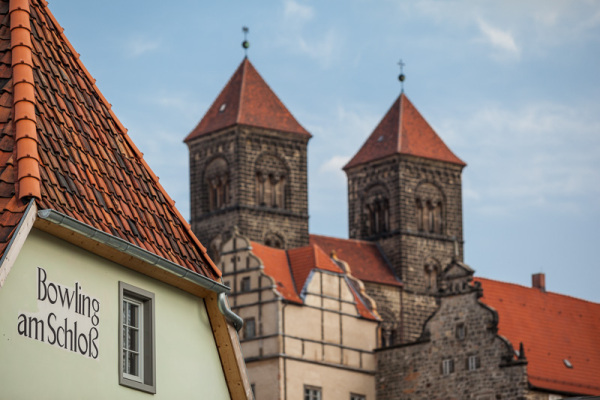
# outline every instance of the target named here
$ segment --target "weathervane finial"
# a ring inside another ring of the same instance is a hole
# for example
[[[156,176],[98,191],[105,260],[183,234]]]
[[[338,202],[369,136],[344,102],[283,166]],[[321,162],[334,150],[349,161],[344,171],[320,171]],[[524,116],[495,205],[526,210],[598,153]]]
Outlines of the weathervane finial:
[[[245,54],[245,58],[247,58],[247,51],[250,46],[250,44],[247,40],[247,35],[249,31],[249,28],[245,26],[242,29],[242,30],[244,34],[244,41],[242,42],[242,46],[244,49]]]
[[[405,76],[403,72],[404,63],[401,58],[400,60],[398,63],[398,64],[400,67],[400,74],[398,78],[401,83],[401,92],[404,93],[404,81],[406,77]]]

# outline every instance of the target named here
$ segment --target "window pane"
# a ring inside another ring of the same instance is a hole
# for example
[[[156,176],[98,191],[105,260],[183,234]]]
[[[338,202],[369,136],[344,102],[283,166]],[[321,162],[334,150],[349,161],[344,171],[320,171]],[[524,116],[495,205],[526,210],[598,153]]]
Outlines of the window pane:
[[[131,352],[127,352],[127,370],[126,372],[131,375],[138,376],[139,376],[139,372],[138,363],[139,358],[138,354]]]

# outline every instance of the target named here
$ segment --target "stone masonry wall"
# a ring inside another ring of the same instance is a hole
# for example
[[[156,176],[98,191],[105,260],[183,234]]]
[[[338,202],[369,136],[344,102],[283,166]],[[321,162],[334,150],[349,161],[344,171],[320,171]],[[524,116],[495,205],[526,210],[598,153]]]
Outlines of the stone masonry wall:
[[[429,339],[419,343],[378,350],[376,354],[378,363],[377,376],[377,400],[424,399],[475,399],[479,400],[514,399],[524,399],[527,389],[526,364],[515,360],[513,349],[501,338],[494,333],[495,321],[493,312],[478,302],[476,292],[442,297],[440,308],[426,324]],[[452,371],[444,374],[442,365],[445,360],[452,360]],[[477,357],[476,368],[469,370],[469,356]],[[462,324],[465,329],[464,339],[457,337],[457,328]]]
[[[255,241],[263,242],[266,234],[282,237],[285,248],[301,247],[308,244],[308,211],[307,148],[308,138],[293,134],[250,127],[238,126],[202,136],[189,143],[190,171],[191,221],[192,228],[202,243],[208,246],[217,235],[235,225],[240,228],[240,232]],[[285,191],[286,195],[285,208],[274,208],[257,204],[256,197],[256,164],[260,157],[266,155],[277,158],[288,172]],[[208,190],[204,174],[206,167],[216,156],[226,159],[229,169],[229,199],[223,207],[217,210],[210,211],[208,205]]]

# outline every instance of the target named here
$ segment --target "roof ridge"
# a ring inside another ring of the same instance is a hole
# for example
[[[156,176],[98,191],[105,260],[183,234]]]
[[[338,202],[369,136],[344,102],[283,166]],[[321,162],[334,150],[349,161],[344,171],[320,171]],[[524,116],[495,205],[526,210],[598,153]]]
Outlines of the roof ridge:
[[[403,91],[402,92],[399,98],[399,102],[398,107],[399,107],[398,118],[398,126],[397,139],[396,152],[399,153],[402,151],[403,137],[403,118],[405,101],[403,101],[406,96],[405,95]]]
[[[47,1],[43,0],[41,2],[45,11],[57,29],[60,37],[75,56],[75,60],[78,66],[84,73],[86,77],[90,82],[95,94],[99,97],[99,101],[105,105],[110,116],[113,120],[117,127],[122,132],[122,136],[158,188],[169,204],[180,222],[191,239],[199,248],[205,261],[218,276],[223,275],[208,255],[206,249],[192,231],[191,227],[175,206],[175,202],[161,184],[158,176],[153,171],[144,159],[143,154],[135,144],[128,134],[128,130],[121,122],[113,111],[112,106],[104,96],[97,86],[96,81],[83,63],[79,54],[68,39],[64,32],[64,28],[60,25],[49,8]],[[26,2],[29,7],[29,0],[11,0],[11,4],[14,2]]]
[[[473,279],[476,280],[482,280],[490,282],[497,283],[505,285],[509,285],[524,289],[528,289],[528,290],[542,293],[546,295],[557,296],[568,298],[583,302],[589,303],[595,305],[600,305],[600,303],[570,295],[546,290],[546,291],[542,292],[538,289],[533,287],[517,283],[504,281],[478,276],[474,276]]]
[[[9,5],[11,62],[13,85],[13,104],[14,110],[16,155],[17,167],[18,198],[22,200],[28,197],[41,198],[40,160],[38,150],[38,142],[35,106],[35,83],[33,75],[33,69],[30,12],[30,5],[29,0],[10,0]]]
[[[241,80],[240,85],[238,104],[237,113],[235,120],[235,121],[239,123],[240,118],[242,114],[243,99],[243,95],[244,89],[246,85],[246,80],[245,80],[247,68],[249,62],[247,57],[246,56],[242,62]]]

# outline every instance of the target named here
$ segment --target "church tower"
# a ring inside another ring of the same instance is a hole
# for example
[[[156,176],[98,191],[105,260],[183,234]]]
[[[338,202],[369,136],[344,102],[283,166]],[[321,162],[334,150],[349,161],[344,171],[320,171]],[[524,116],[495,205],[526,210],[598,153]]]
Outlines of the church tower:
[[[392,265],[396,274],[403,282],[401,319],[402,331],[399,335],[404,343],[418,338],[424,321],[436,308],[435,296],[438,291],[438,279],[443,267],[449,264],[455,255],[462,261],[463,249],[461,173],[466,164],[453,154],[406,96],[403,91],[360,149],[344,168],[348,178],[349,234],[350,238],[376,241]]]
[[[296,120],[262,78],[248,59],[244,58],[234,74],[196,127],[185,140],[189,150],[191,206],[191,227],[202,243],[210,243],[220,234],[234,226],[238,227],[240,233],[255,241],[274,247],[291,248],[308,245],[307,145],[311,135]]]

